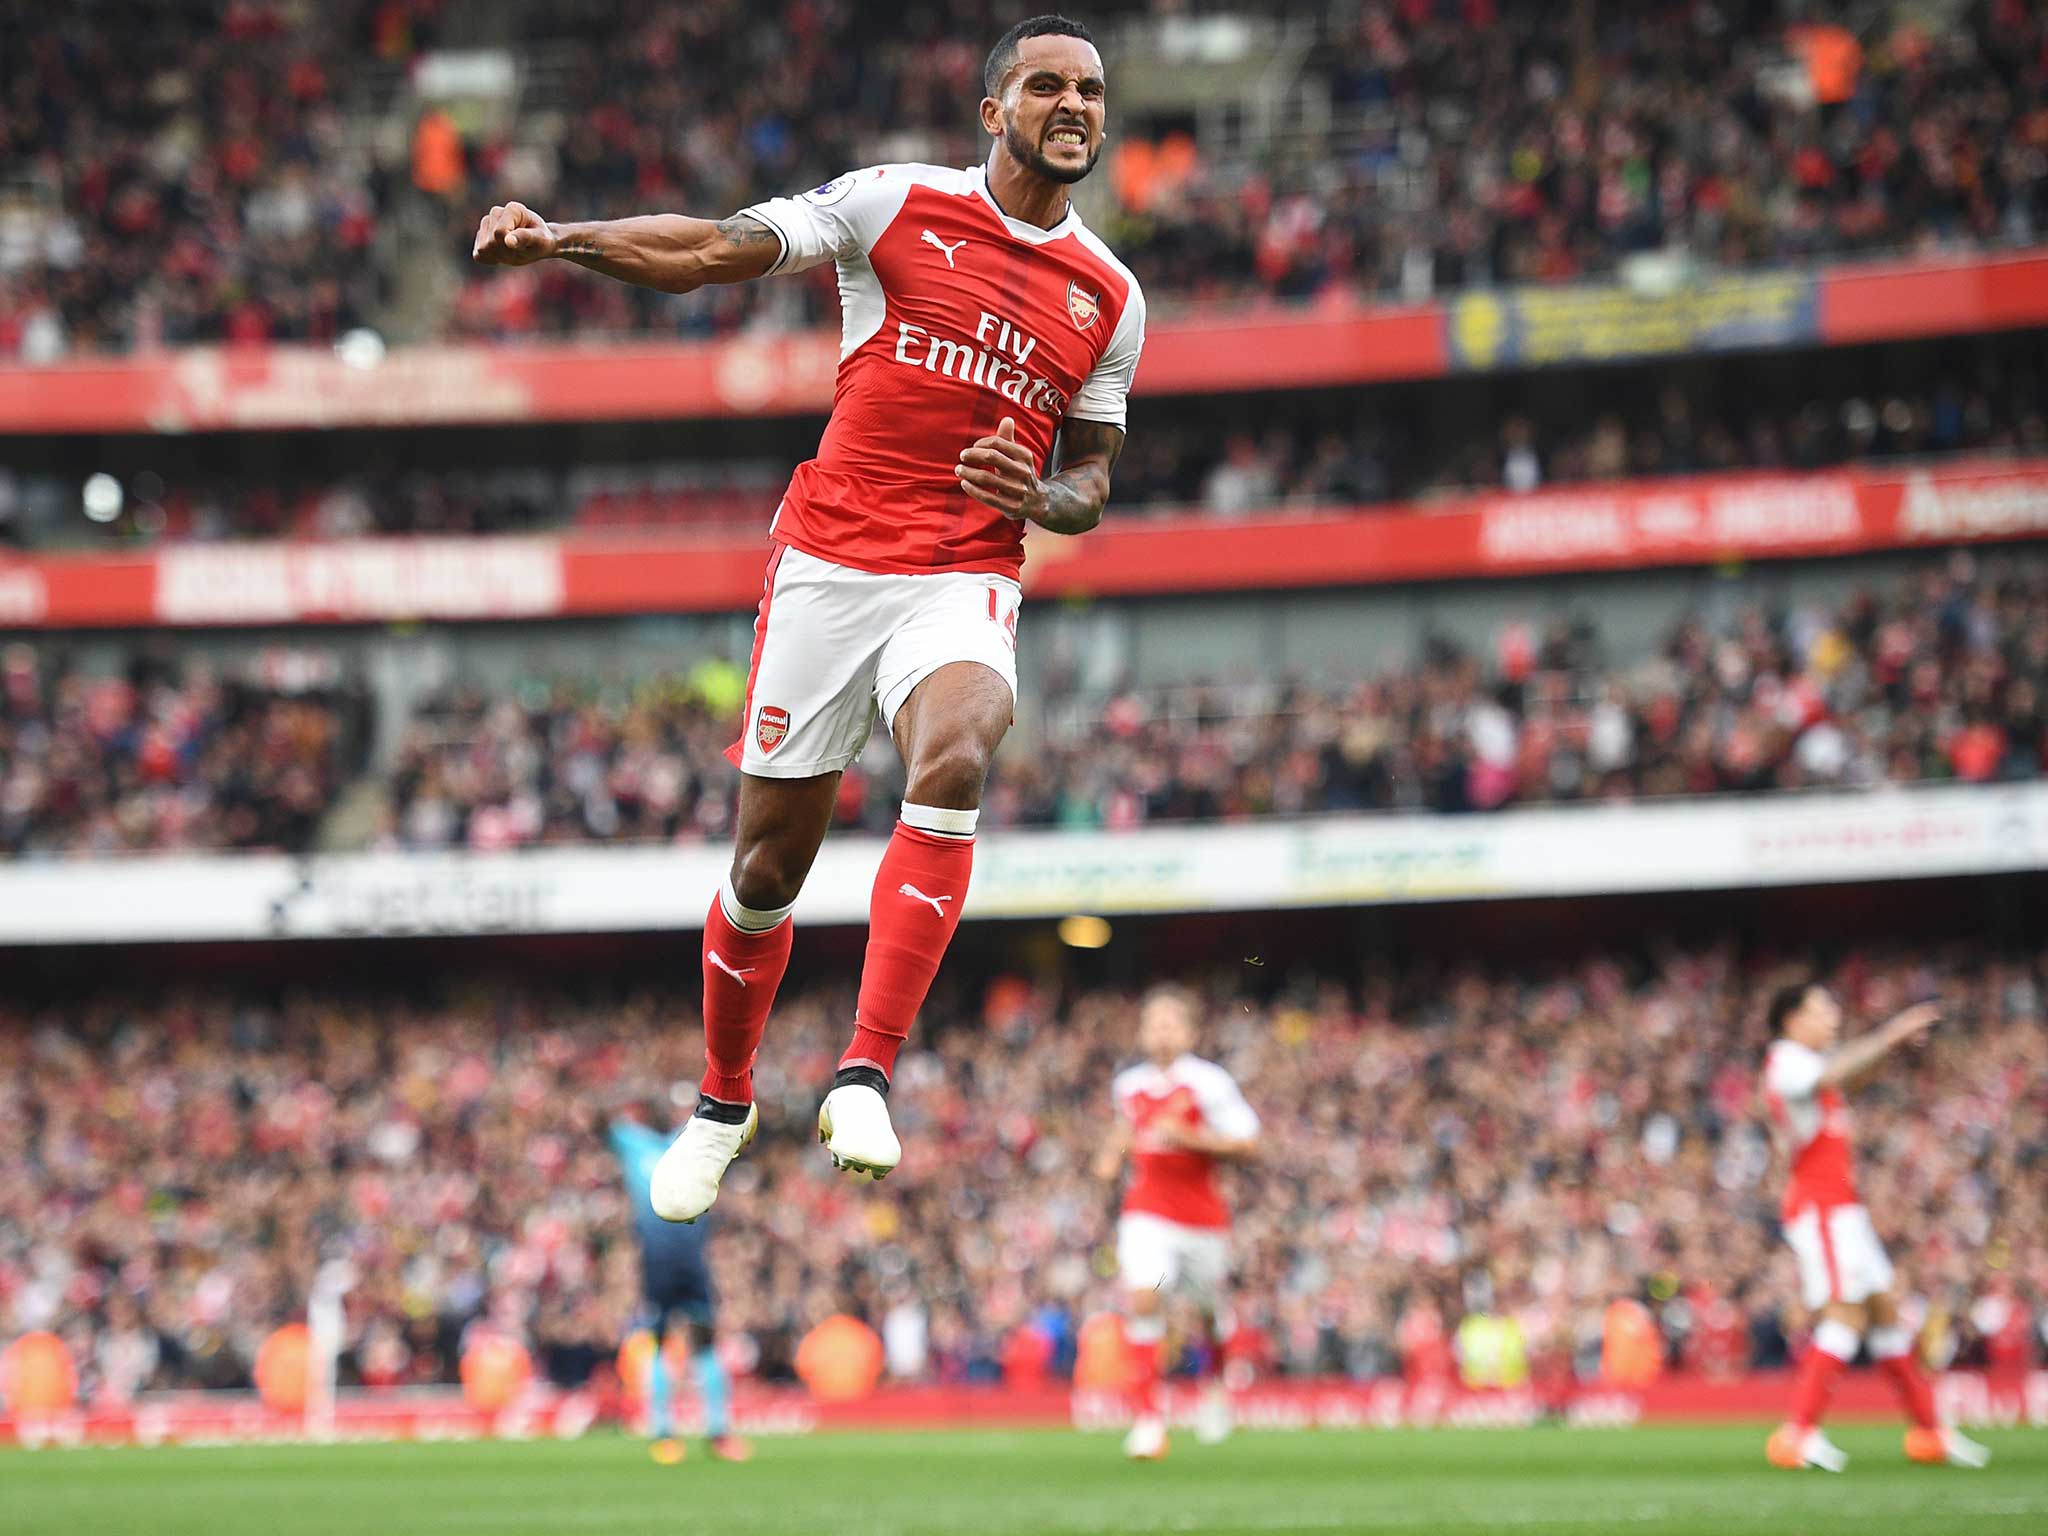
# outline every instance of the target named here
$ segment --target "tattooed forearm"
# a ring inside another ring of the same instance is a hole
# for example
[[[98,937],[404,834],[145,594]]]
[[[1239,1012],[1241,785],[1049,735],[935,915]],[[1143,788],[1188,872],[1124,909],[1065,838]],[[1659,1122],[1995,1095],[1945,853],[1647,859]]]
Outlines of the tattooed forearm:
[[[1050,531],[1069,534],[1085,532],[1097,526],[1107,502],[1114,468],[1125,440],[1125,431],[1109,424],[1070,418],[1063,424],[1059,441],[1061,469],[1044,482],[1044,508],[1033,519]]]
[[[555,255],[613,279],[674,293],[686,293],[708,284],[739,282],[766,274],[780,257],[781,241],[773,229],[751,215],[737,214],[717,222],[678,215],[657,215],[551,226]]]

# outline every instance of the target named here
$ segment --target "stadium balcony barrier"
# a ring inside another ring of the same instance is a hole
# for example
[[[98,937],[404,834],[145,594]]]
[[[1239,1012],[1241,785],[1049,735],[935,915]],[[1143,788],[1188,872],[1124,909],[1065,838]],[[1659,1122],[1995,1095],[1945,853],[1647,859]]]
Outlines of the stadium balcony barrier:
[[[1878,463],[1808,473],[1752,472],[1567,486],[1520,495],[1497,492],[1391,507],[1290,508],[1243,521],[1193,515],[1116,518],[1081,539],[1030,530],[1023,581],[1029,596],[1074,598],[1324,587],[1844,555],[2024,539],[2048,533],[2048,458],[1956,457],[1909,465]],[[496,620],[649,613],[751,611],[760,598],[765,532],[720,530],[169,545],[141,552],[0,556],[0,629]]]
[[[1460,900],[1749,889],[2048,869],[2048,783],[1830,793],[1808,792],[1510,810],[1484,817],[1339,815],[1248,823],[1165,825],[1122,831],[1016,830],[989,834],[981,843],[966,917],[975,919],[1250,911]],[[524,852],[181,856],[0,864],[0,945],[688,931],[702,926],[704,893],[717,888],[730,857],[725,844],[700,843],[532,849]],[[797,906],[806,924],[865,924],[881,839],[845,836],[827,840]],[[121,901],[107,901],[109,875],[117,866]]]
[[[1186,395],[1323,387],[1724,351],[1847,345],[2048,325],[2048,248],[1912,262],[1709,276],[1667,287],[1603,283],[1480,290],[1417,306],[1384,306],[1342,297],[1305,308],[1273,304],[1189,306],[1153,318],[1136,387],[1139,394]],[[184,432],[819,415],[830,409],[839,343],[836,331],[700,342],[330,348],[285,346],[199,347],[141,356],[0,369],[0,434]]]
[[[158,1393],[131,1404],[92,1406],[36,1417],[0,1413],[0,1445],[45,1448],[96,1445],[579,1437],[601,1423],[619,1421],[624,1406],[614,1394],[536,1387],[495,1414],[471,1406],[456,1387],[344,1392],[319,1418],[267,1408],[254,1393]],[[1514,1427],[1548,1421],[1589,1426],[1766,1422],[1778,1416],[1792,1389],[1789,1373],[1759,1372],[1725,1379],[1675,1374],[1643,1387],[1569,1386],[1549,1394],[1526,1389],[1476,1392],[1447,1384],[1400,1381],[1282,1380],[1258,1383],[1234,1394],[1239,1425],[1266,1430]],[[735,1392],[735,1427],[750,1436],[801,1434],[840,1428],[868,1431],[984,1427],[1068,1427],[1099,1432],[1118,1430],[1130,1421],[1128,1405],[1115,1394],[1076,1393],[1066,1386],[888,1386],[855,1401],[822,1403],[801,1388],[747,1384]],[[1945,1418],[1966,1426],[2048,1426],[2048,1370],[2005,1379],[1951,1371],[1935,1378],[1936,1401]],[[1857,1371],[1842,1380],[1830,1409],[1833,1420],[1892,1421],[1898,1412],[1888,1384],[1875,1371]],[[1168,1413],[1183,1420],[1194,1410],[1193,1393],[1171,1391]],[[682,1429],[694,1432],[686,1407]]]

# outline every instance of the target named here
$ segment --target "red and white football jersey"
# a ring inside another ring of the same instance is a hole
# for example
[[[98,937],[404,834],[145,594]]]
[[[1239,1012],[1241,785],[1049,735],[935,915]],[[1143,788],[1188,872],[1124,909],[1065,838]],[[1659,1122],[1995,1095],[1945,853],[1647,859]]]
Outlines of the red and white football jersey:
[[[835,261],[844,318],[833,411],[815,458],[798,466],[774,525],[774,539],[836,564],[887,574],[955,570],[1016,575],[1021,567],[1023,525],[966,495],[955,473],[960,452],[1011,416],[1041,475],[1048,474],[1058,428],[1068,416],[1121,426],[1143,339],[1145,305],[1135,278],[1073,211],[1045,230],[1004,215],[988,188],[985,170],[898,164],[858,170],[794,198],[775,198],[743,210],[777,232],[784,248],[772,272],[794,272]]]
[[[1773,1131],[1790,1158],[1790,1176],[1780,1212],[1787,1221],[1808,1209],[1826,1210],[1859,1203],[1854,1181],[1849,1121],[1843,1097],[1836,1087],[1819,1085],[1826,1060],[1821,1054],[1795,1042],[1780,1039],[1769,1048],[1762,1089]]]
[[[1188,1053],[1163,1070],[1149,1061],[1127,1068],[1115,1078],[1112,1091],[1117,1111],[1131,1128],[1133,1173],[1122,1202],[1124,1214],[1144,1213],[1189,1227],[1226,1228],[1230,1216],[1215,1179],[1216,1160],[1204,1153],[1182,1149],[1146,1151],[1146,1131],[1163,1120],[1176,1119],[1185,1125],[1235,1139],[1257,1135],[1260,1122],[1229,1073],[1217,1064]]]

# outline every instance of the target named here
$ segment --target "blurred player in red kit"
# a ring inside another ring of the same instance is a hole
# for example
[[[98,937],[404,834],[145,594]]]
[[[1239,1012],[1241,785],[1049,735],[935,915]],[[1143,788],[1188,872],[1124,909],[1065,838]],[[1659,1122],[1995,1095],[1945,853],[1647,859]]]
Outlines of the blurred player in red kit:
[[[1255,1151],[1260,1121],[1225,1068],[1193,1054],[1197,1015],[1193,997],[1178,988],[1162,987],[1148,993],[1140,1008],[1138,1044],[1145,1060],[1119,1073],[1112,1087],[1117,1127],[1095,1161],[1099,1178],[1114,1179],[1128,1156],[1133,1172],[1123,1195],[1117,1242],[1119,1275],[1127,1296],[1126,1333],[1138,1362],[1138,1413],[1124,1448],[1133,1459],[1158,1459],[1167,1453],[1167,1432],[1161,1397],[1162,1356],[1167,1343],[1167,1302],[1178,1297],[1193,1305],[1205,1333],[1207,1374],[1197,1421],[1197,1437],[1208,1443],[1229,1434],[1229,1403],[1216,1372],[1229,1327],[1229,1214],[1215,1179],[1219,1164],[1246,1159]]]
[[[1764,1068],[1763,1093],[1771,1127],[1791,1166],[1781,1212],[1786,1241],[1797,1258],[1804,1303],[1819,1319],[1799,1371],[1792,1417],[1772,1435],[1766,1451],[1773,1465],[1842,1471],[1848,1459],[1819,1426],[1835,1381],[1867,1341],[1871,1357],[1891,1380],[1910,1421],[1905,1450],[1912,1459],[1981,1468],[1989,1461],[1987,1449],[1938,1422],[1930,1384],[1914,1356],[1912,1333],[1901,1325],[1890,1262],[1855,1188],[1851,1131],[1842,1091],[1868,1073],[1888,1054],[1932,1028],[1940,1015],[1931,1003],[1908,1008],[1875,1030],[1841,1044],[1842,1009],[1826,988],[1806,981],[1779,990],[1768,1009],[1774,1039]]]
[[[757,1129],[751,1071],[791,949],[790,914],[831,819],[838,782],[881,716],[907,766],[908,794],[872,890],[870,933],[851,1039],[820,1112],[819,1131],[836,1166],[880,1179],[902,1155],[885,1104],[893,1065],[961,916],[988,762],[1013,719],[1023,527],[1079,534],[1098,523],[1124,436],[1125,404],[1143,340],[1145,302],[1133,275],[1081,221],[1068,190],[1092,171],[1104,142],[1106,87],[1102,62],[1084,26],[1045,15],[1012,27],[987,57],[979,116],[992,144],[986,164],[962,170],[904,163],[856,170],[796,197],[770,199],[717,222],[674,215],[552,225],[519,203],[492,209],[475,237],[475,260],[508,266],[557,257],[624,281],[678,293],[835,263],[844,323],[833,410],[816,457],[798,467],[775,519],[736,761],[742,770],[734,864],[707,917],[702,955],[707,1061],[698,1107],[655,1172],[651,1200],[666,1219],[692,1221],[714,1202],[723,1173]]]

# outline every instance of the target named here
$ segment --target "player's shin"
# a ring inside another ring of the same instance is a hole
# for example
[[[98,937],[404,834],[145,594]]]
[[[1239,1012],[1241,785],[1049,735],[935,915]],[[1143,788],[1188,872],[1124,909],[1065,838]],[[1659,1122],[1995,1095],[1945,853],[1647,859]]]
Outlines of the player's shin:
[[[1872,1358],[1890,1382],[1911,1424],[1920,1430],[1935,1430],[1938,1426],[1932,1387],[1913,1355],[1911,1334],[1905,1328],[1893,1325],[1874,1329],[1869,1334],[1869,1347]]]
[[[648,1351],[646,1394],[648,1417],[647,1429],[650,1437],[656,1440],[665,1440],[674,1435],[672,1387],[672,1378],[661,1339],[657,1333],[655,1347]]]
[[[1792,1422],[1802,1428],[1810,1428],[1821,1422],[1837,1379],[1858,1351],[1861,1340],[1856,1329],[1834,1318],[1825,1318],[1815,1329],[1812,1342],[1802,1363],[1797,1380]]]
[[[1134,1314],[1126,1321],[1125,1334],[1130,1354],[1130,1381],[1134,1412],[1141,1418],[1164,1418],[1163,1367],[1167,1331],[1163,1314],[1155,1312]]]
[[[694,1352],[693,1363],[697,1389],[703,1413],[705,1433],[714,1440],[724,1439],[732,1433],[731,1397],[732,1391],[730,1376],[713,1343],[707,1339]]]
[[[883,1091],[917,1013],[924,1002],[958,922],[972,872],[974,828],[979,812],[924,806],[907,802],[879,867],[872,893],[870,930],[858,998],[855,1033],[841,1060],[839,1083],[865,1083]]]
[[[744,1119],[744,1108],[753,1101],[752,1070],[775,994],[789,961],[793,930],[788,907],[766,912],[742,906],[729,879],[709,909],[704,933],[702,963],[707,1067],[699,1088],[709,1102],[697,1111],[711,1118]]]

